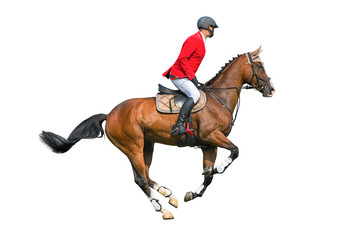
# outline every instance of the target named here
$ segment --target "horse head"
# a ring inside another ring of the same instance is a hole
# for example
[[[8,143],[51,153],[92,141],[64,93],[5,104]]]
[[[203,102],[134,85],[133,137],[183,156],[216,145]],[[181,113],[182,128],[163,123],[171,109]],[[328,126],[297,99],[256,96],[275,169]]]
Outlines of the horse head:
[[[262,93],[263,97],[272,97],[275,91],[274,85],[272,83],[265,70],[264,65],[259,55],[262,51],[260,46],[256,51],[246,53],[245,55],[247,59],[246,66],[244,69],[243,73],[243,77],[244,83],[246,83],[257,90]]]

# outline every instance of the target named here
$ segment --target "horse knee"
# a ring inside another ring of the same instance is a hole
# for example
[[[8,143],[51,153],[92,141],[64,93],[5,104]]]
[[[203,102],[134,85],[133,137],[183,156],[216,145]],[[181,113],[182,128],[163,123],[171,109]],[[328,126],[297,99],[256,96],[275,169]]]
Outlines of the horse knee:
[[[235,147],[231,152],[230,158],[234,160],[235,159],[239,156],[239,149],[236,145]]]

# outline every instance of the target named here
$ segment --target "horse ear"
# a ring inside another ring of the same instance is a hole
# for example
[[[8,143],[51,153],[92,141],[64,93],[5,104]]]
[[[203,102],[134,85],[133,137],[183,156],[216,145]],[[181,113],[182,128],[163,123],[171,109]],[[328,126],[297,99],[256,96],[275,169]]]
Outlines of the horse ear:
[[[262,49],[260,48],[263,46],[260,45],[258,49],[252,52],[252,56],[257,56],[261,53]]]

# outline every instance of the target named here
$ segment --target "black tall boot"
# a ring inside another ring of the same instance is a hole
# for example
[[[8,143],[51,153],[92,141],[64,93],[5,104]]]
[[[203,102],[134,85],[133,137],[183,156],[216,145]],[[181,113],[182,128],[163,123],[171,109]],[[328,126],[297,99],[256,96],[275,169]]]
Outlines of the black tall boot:
[[[172,131],[172,135],[178,135],[185,134],[186,132],[185,123],[187,120],[195,104],[192,97],[189,97],[184,103],[180,110],[179,116],[176,123],[173,127]]]

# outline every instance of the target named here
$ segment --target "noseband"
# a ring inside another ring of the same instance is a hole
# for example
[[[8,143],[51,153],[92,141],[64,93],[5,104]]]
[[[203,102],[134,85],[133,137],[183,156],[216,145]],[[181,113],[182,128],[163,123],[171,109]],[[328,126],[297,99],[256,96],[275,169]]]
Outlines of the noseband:
[[[255,70],[254,62],[252,57],[251,56],[250,52],[247,53],[248,59],[249,61],[247,62],[251,64],[251,69],[252,67],[253,74],[249,83],[247,83],[251,86],[247,87],[248,89],[253,88],[254,88],[259,91],[260,91],[264,89],[264,85],[260,83],[263,82],[265,83],[270,81],[270,76],[268,79],[264,79],[258,76]],[[257,78],[257,83],[256,87],[254,87],[252,86],[252,82],[255,76],[256,80]]]

